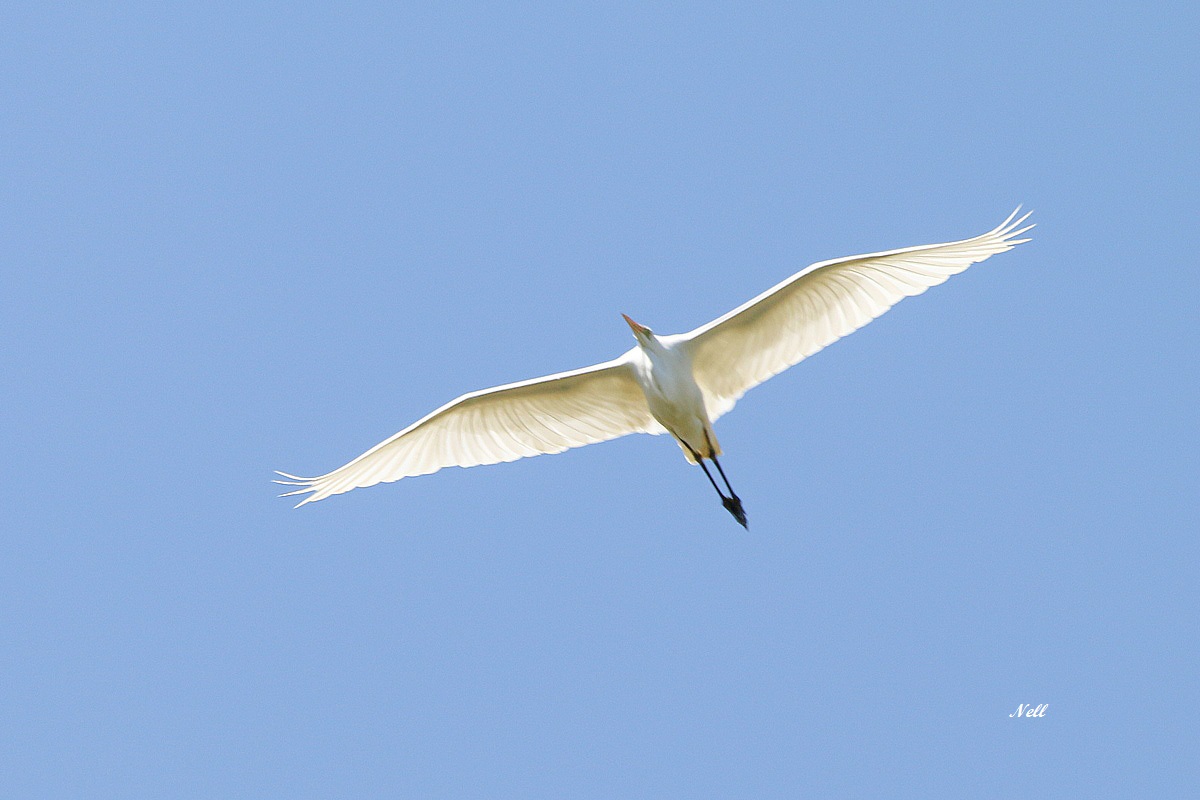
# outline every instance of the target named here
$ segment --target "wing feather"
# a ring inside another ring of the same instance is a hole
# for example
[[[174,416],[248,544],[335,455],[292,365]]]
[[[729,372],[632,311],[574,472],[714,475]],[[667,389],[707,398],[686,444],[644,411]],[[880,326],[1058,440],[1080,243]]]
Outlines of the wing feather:
[[[691,357],[694,375],[702,390],[709,415],[714,419],[729,411],[745,392],[878,317],[903,298],[919,294],[976,263],[1029,240],[1016,238],[1034,226],[1023,226],[1030,213],[1017,218],[1019,207],[997,228],[970,239],[836,259],[814,264],[718,319],[684,336]]]
[[[307,495],[297,506],[354,489],[430,473],[449,466],[466,467],[510,461],[529,456],[553,453],[638,432],[659,433],[662,428],[653,420],[628,355],[595,366],[463,395],[330,473],[310,478],[278,473],[286,479],[275,482],[297,488],[281,496]]]

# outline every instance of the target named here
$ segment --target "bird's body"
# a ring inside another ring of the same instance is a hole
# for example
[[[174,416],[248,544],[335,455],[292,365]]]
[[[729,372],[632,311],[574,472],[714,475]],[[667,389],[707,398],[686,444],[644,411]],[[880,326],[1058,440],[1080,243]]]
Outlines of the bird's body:
[[[676,439],[689,462],[696,463],[696,453],[704,459],[722,454],[704,402],[703,395],[693,373],[685,337],[658,337],[650,333],[644,342],[626,354],[653,418]]]
[[[294,489],[286,495],[307,494],[300,505],[356,488],[434,472],[446,466],[473,466],[556,452],[633,433],[672,434],[689,462],[700,465],[732,515],[745,527],[746,515],[717,458],[722,454],[713,425],[746,391],[870,321],[904,297],[919,294],[975,263],[1029,240],[1015,238],[1028,229],[1015,213],[994,230],[971,239],[837,259],[812,265],[718,319],[686,334],[659,336],[625,316],[638,345],[617,359],[590,367],[463,395],[332,472],[311,479],[280,473]],[[727,497],[704,464],[713,460],[728,492]]]

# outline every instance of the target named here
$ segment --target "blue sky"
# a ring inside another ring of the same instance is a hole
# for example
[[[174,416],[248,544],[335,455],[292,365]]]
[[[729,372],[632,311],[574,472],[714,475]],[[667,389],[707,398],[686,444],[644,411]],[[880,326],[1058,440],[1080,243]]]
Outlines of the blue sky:
[[[1197,786],[1196,257],[1198,194],[1196,11],[1188,4],[930,4],[917,9],[855,4],[603,4],[357,5],[205,3],[8,6],[0,15],[0,383],[5,429],[0,495],[8,522],[0,542],[0,793],[7,797],[1187,797]],[[663,331],[690,330],[817,259],[972,236],[995,225],[1019,202],[1036,209],[1034,241],[952,279],[750,393],[718,426],[728,471],[752,518],[748,534],[735,525],[669,439],[643,436],[496,467],[454,470],[336,497],[297,511],[274,495],[270,470],[324,473],[461,392],[593,363],[632,346],[621,312]],[[1049,703],[1044,719],[1009,719],[1019,703]]]

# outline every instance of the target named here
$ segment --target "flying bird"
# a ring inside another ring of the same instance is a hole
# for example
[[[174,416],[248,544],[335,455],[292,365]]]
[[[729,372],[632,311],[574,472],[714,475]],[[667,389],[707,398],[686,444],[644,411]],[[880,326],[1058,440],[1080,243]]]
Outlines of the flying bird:
[[[311,479],[283,473],[277,483],[299,487],[280,496],[307,495],[296,507],[360,487],[428,474],[450,466],[469,467],[558,452],[635,433],[671,434],[689,464],[698,464],[736,521],[747,528],[747,516],[720,463],[721,448],[712,423],[732,409],[745,392],[878,317],[904,297],[917,295],[974,264],[1029,240],[1017,238],[1034,226],[1017,209],[999,227],[973,238],[829,260],[813,264],[723,316],[686,334],[660,335],[623,314],[637,345],[616,359],[588,367],[464,394],[331,472]],[[705,461],[712,461],[725,489],[715,480]]]

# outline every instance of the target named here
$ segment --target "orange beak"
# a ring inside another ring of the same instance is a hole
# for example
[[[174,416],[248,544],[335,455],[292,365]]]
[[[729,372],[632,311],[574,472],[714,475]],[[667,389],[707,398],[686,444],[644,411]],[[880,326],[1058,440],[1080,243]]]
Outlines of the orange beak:
[[[622,316],[630,327],[635,333],[644,335],[648,333],[649,329],[632,320],[628,315],[622,314]]]

